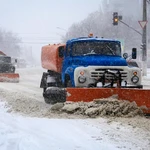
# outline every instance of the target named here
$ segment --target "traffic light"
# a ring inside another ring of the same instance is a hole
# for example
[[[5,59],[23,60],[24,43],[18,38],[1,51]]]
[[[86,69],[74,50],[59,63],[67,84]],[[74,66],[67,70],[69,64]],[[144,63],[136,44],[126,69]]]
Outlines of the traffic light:
[[[137,49],[136,48],[132,48],[132,59],[136,59],[137,55]]]
[[[113,15],[113,25],[118,25],[119,17],[118,16],[118,12],[114,12]]]

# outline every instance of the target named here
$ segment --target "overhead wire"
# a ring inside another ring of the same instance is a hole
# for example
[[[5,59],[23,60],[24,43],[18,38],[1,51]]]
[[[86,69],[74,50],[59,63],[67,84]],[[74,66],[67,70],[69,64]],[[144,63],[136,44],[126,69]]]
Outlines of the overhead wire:
[[[16,34],[20,40],[20,41],[17,42],[13,41],[5,40],[0,42],[8,42],[22,44],[42,44],[57,43],[61,43],[61,38],[65,35],[54,32],[44,33],[19,33],[16,32],[12,34]],[[51,35],[53,36],[48,36]]]
[[[17,41],[19,42],[11,41],[1,41],[4,42],[14,43],[23,44],[45,44],[56,43],[60,43],[60,40],[51,40],[49,41],[36,41],[38,42],[30,41]]]
[[[1,41],[1,43],[6,42],[11,43],[26,44],[43,44],[56,43],[60,43],[61,41],[62,40],[56,37],[20,37],[20,41],[16,41],[6,40]]]

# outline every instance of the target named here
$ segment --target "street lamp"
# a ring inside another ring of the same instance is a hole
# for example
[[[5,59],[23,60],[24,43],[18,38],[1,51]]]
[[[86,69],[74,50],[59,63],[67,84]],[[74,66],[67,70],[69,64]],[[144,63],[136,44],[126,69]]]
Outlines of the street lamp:
[[[63,34],[65,34],[62,39],[64,40],[62,41],[65,41],[69,39],[69,35],[70,36],[68,31],[66,31],[68,30],[60,27],[55,27],[58,29],[59,29],[66,32]]]
[[[56,28],[67,32],[67,30],[63,28],[59,27]]]

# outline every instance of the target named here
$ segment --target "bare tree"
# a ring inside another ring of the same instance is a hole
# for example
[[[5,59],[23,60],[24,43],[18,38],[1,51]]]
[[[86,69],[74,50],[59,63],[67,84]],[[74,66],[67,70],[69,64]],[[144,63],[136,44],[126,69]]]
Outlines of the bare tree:
[[[113,26],[112,21],[112,16],[113,12],[117,11],[119,14],[123,16],[123,21],[134,28],[140,32],[142,32],[142,29],[141,29],[139,24],[138,23],[139,20],[142,20],[142,7],[140,3],[136,0],[133,0],[131,3],[135,5],[130,5],[131,0],[122,1],[118,0],[114,0],[108,1],[104,0],[102,1],[103,9],[104,10],[99,9],[99,10],[92,13],[86,18],[80,22],[78,23],[74,23],[69,29],[66,35],[68,35],[63,37],[63,41],[65,41],[70,38],[73,38],[83,36],[88,36],[88,34],[92,32],[95,36],[109,38],[118,39],[124,42],[124,51],[129,52],[127,51],[131,51],[131,48],[136,47],[137,47],[140,52],[141,39],[142,37],[134,31],[129,28],[123,24],[119,22],[118,26]],[[148,10],[148,18],[149,20],[150,12],[150,4]],[[148,32],[148,39],[150,39],[150,32]],[[150,31],[150,26],[148,26],[148,31]]]
[[[11,32],[10,32],[0,29],[0,50],[4,52],[5,53],[7,53],[5,54],[10,56],[17,57],[21,54],[20,53],[21,49],[19,43],[21,42],[21,38],[20,40],[17,35],[16,35]]]

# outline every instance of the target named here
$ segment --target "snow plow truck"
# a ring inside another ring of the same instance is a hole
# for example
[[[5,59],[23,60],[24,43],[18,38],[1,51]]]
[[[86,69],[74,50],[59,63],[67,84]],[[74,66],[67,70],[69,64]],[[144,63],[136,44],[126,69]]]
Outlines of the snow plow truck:
[[[109,97],[113,95],[118,95],[118,98],[124,100],[135,101],[138,106],[146,106],[147,109],[145,111],[146,113],[150,113],[150,90],[143,89],[143,85],[141,83],[141,69],[135,66],[129,66],[127,62],[127,58],[129,57],[127,53],[122,54],[121,46],[121,42],[118,40],[107,39],[94,37],[90,35],[91,36],[86,37],[82,37],[76,38],[69,40],[64,44],[56,44],[43,46],[41,52],[41,63],[43,68],[47,70],[47,71],[43,73],[41,81],[40,88],[43,88],[43,96],[46,103],[54,104],[58,102],[72,101],[75,102],[81,101],[88,102],[92,101],[97,98],[105,98]],[[133,47],[131,56],[133,60],[136,59],[137,49]]]
[[[12,63],[11,61],[11,57],[6,55],[6,54],[1,51],[0,52],[0,82],[19,82],[19,74],[15,73],[15,67]]]

